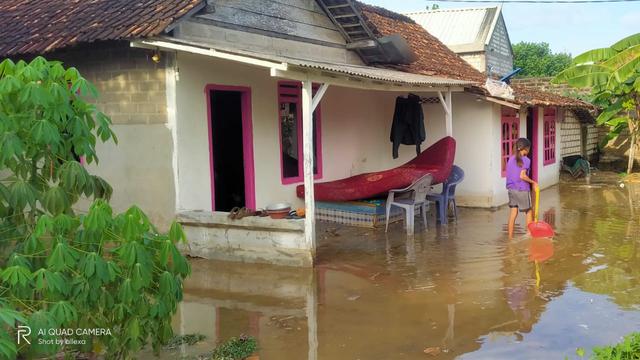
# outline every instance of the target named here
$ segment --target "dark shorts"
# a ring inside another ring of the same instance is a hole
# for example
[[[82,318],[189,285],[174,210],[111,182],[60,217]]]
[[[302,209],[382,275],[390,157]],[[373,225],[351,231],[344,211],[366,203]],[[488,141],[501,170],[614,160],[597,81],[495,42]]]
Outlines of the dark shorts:
[[[518,208],[522,212],[526,212],[531,209],[531,201],[530,192],[528,191],[508,190],[509,204],[508,202],[510,208]]]

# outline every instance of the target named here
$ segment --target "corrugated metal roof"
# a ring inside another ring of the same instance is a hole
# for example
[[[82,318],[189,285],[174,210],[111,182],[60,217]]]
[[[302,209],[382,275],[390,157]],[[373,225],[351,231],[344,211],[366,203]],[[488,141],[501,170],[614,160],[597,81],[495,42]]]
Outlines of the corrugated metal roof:
[[[500,7],[485,7],[483,8],[442,9],[427,11],[414,12],[406,14],[408,16],[426,29],[426,30],[455,51],[480,51],[484,50],[484,46],[489,40],[490,34],[500,14]]]
[[[198,42],[179,40],[169,37],[163,37],[159,40],[169,43],[184,45],[206,50],[210,49],[225,53],[239,55],[261,60],[284,63],[289,67],[295,67],[315,69],[337,74],[348,75],[348,76],[391,83],[399,85],[403,84],[413,86],[457,86],[461,87],[478,83],[474,81],[461,80],[444,77],[419,74],[412,73],[385,68],[362,65],[317,61],[309,59],[303,59],[291,57],[266,54],[230,48],[217,45],[211,45]]]
[[[401,84],[435,86],[462,86],[474,84],[474,82],[447,78],[408,73],[400,71],[374,67],[312,61],[288,58],[284,58],[283,61],[291,65],[328,71],[372,80],[376,80]]]

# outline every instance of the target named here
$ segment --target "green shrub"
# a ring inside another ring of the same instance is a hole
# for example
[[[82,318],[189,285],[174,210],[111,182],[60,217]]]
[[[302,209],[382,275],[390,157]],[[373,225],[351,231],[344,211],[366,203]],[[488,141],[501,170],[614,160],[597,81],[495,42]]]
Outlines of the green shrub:
[[[633,360],[640,359],[640,333],[632,333],[624,338],[622,342],[615,345],[594,348],[592,358],[598,360]]]
[[[214,349],[212,356],[212,360],[241,360],[246,358],[253,354],[257,349],[257,343],[255,338],[242,335],[238,338],[234,337]]]
[[[89,164],[99,161],[94,148],[97,141],[116,140],[109,118],[84,99],[88,96],[97,97],[96,89],[74,68],[64,68],[61,63],[38,57],[29,63],[4,60],[0,65],[0,357],[47,355],[63,352],[67,356],[80,352],[89,353],[105,349],[107,358],[128,358],[150,341],[156,351],[173,336],[170,321],[182,296],[182,281],[190,272],[189,264],[176,248],[176,242],[186,240],[181,227],[175,222],[167,234],[161,234],[137,206],[115,215],[108,201],[113,189],[104,179],[90,174],[78,160],[81,156]],[[49,334],[47,329],[104,329],[101,333],[67,337],[86,341],[70,344],[45,343],[65,336]],[[23,325],[29,326],[31,343],[16,344],[16,328]],[[92,201],[87,214],[79,214],[73,207],[81,197]]]

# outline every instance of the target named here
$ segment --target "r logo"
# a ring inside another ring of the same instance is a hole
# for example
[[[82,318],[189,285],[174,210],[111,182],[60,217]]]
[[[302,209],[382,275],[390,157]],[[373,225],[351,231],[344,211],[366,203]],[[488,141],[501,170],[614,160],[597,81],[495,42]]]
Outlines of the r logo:
[[[31,344],[28,338],[27,337],[31,334],[31,330],[29,326],[23,325],[18,325],[17,332],[17,343],[21,345],[21,340],[27,343],[27,344]]]

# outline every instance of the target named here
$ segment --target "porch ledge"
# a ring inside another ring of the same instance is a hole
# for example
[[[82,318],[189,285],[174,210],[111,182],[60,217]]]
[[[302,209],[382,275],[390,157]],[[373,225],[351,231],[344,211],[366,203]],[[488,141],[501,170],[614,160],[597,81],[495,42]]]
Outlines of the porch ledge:
[[[272,219],[269,217],[250,216],[235,220],[229,218],[227,212],[216,212],[197,210],[191,211],[184,211],[177,214],[177,219],[181,224],[202,227],[238,228],[256,230],[270,230],[300,232],[304,232],[304,219]]]
[[[229,219],[227,212],[193,211],[184,211],[177,215],[178,220],[183,226],[187,239],[187,245],[181,245],[181,250],[189,255],[203,258],[228,261],[261,263],[302,267],[309,267],[313,266],[312,252],[305,241],[304,220],[300,219],[274,219],[263,217],[247,217],[236,220]]]

